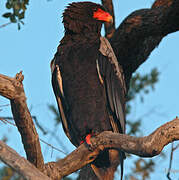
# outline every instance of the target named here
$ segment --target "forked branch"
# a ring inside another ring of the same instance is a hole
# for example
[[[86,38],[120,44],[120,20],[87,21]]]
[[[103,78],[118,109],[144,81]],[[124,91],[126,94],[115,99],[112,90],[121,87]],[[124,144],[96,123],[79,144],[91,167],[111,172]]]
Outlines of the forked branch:
[[[11,167],[20,174],[23,178],[23,179],[34,180],[50,180],[50,178],[45,175],[37,169],[37,168],[24,158],[22,157],[16,152],[11,148],[7,146],[4,142],[0,141],[0,160],[7,164],[7,165]]]
[[[22,83],[23,77],[22,73],[18,73],[14,79],[0,74],[0,95],[10,99],[12,111],[16,125],[21,135],[23,144],[27,155],[27,159],[33,164],[42,172],[47,175],[52,179],[59,179],[81,168],[87,164],[92,162],[104,148],[119,148],[126,152],[144,157],[151,157],[157,155],[162,151],[163,147],[169,143],[179,139],[179,122],[178,118],[162,126],[148,136],[137,138],[126,135],[109,132],[104,132],[91,139],[93,151],[89,151],[83,144],[62,160],[55,162],[50,162],[44,165],[44,163],[39,140],[34,124],[26,103],[26,99]],[[168,34],[179,30],[179,0],[156,0],[151,9],[145,9],[134,12],[124,20],[122,24],[116,29],[114,33],[110,29],[114,30],[114,27],[106,27],[110,31],[106,33],[111,37],[111,43],[118,59],[124,70],[126,82],[128,88],[132,73],[144,62],[155,47],[160,43],[161,39]],[[112,0],[101,1],[111,10],[113,15]],[[1,145],[0,146],[0,157],[1,159],[7,154],[2,154]],[[4,160],[4,162],[8,163],[8,159],[11,156],[7,156]],[[19,169],[12,165],[18,172]]]
[[[60,178],[66,176],[92,162],[104,148],[113,148],[120,149],[128,153],[137,155],[141,157],[153,157],[159,154],[166,145],[174,141],[179,140],[179,119],[177,118],[172,121],[168,122],[157,129],[151,134],[147,136],[143,137],[138,137],[140,138],[130,136],[123,134],[115,133],[108,131],[103,132],[97,136],[91,139],[92,147],[95,151],[89,151],[84,144],[81,145],[75,150],[65,158],[53,163],[48,163],[45,165],[48,172],[48,174],[52,174],[51,179]],[[58,175],[54,173],[59,171]]]
[[[37,132],[35,127],[30,113],[26,103],[26,97],[24,91],[22,82],[24,77],[23,78],[22,72],[16,74],[15,78],[13,78],[0,74],[0,94],[10,100],[11,104],[11,108],[16,125],[21,136],[24,147],[27,157],[28,160],[33,164],[40,170],[42,170],[44,165],[43,157],[42,154],[39,140]]]

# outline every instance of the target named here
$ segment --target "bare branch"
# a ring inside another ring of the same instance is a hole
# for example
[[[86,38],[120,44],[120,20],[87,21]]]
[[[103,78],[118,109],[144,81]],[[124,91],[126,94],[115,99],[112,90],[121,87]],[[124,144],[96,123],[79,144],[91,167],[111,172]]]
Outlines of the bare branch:
[[[21,135],[21,136],[25,151],[26,151],[27,159],[39,169],[42,170],[44,165],[44,163],[40,145],[39,139],[31,116],[26,103],[26,97],[24,91],[22,82],[24,78],[22,74],[22,72],[21,72],[17,74],[15,78],[11,78],[7,76],[3,75],[0,74],[0,95],[1,95],[9,99],[11,103],[11,107],[14,119],[17,127]]]
[[[39,140],[53,149],[51,150],[55,149],[55,150],[60,152],[66,155],[68,154],[63,151],[57,148],[52,145],[41,139]]]
[[[0,29],[9,25],[13,23],[11,22],[10,22],[0,25]]]
[[[22,157],[16,152],[5,144],[4,142],[0,141],[0,160],[1,160],[6,164],[13,168],[19,174],[25,179],[28,180],[49,180],[51,179],[47,177],[28,161],[24,158]]]
[[[167,174],[167,178],[170,180],[171,180],[170,175],[172,164],[173,158],[173,154],[175,150],[179,147],[179,143],[178,145],[174,147],[174,143],[172,143],[171,146],[171,150],[170,157],[169,166]]]
[[[148,136],[138,138],[130,136],[123,134],[115,133],[108,131],[103,132],[97,136],[91,139],[92,146],[95,150],[93,152],[89,151],[84,144],[80,145],[79,147],[66,157],[56,162],[47,163],[45,166],[45,173],[49,175],[53,179],[59,179],[70,174],[74,172],[95,160],[98,155],[100,151],[104,150],[104,148],[114,148],[122,150],[129,153],[137,155],[141,157],[152,157],[158,155],[167,144],[174,141],[179,140],[179,119],[177,118],[163,125]]]
[[[45,136],[47,133],[47,131],[42,127],[38,121],[36,116],[32,116],[32,117],[34,120],[37,126],[42,132]]]
[[[169,143],[179,139],[179,119],[177,118],[171,122],[167,123],[159,128],[149,136],[137,138],[133,137],[123,134],[108,132],[103,132],[94,138],[91,139],[92,146],[95,150],[93,152],[89,151],[84,144],[79,147],[69,155],[60,161],[47,163],[44,167],[38,136],[36,131],[26,104],[24,92],[22,83],[23,77],[21,73],[18,73],[15,78],[10,78],[4,75],[0,75],[0,82],[4,83],[0,84],[0,94],[11,99],[11,103],[13,115],[18,129],[21,134],[23,143],[27,154],[27,158],[41,170],[47,175],[53,179],[59,179],[65,176],[74,172],[95,160],[99,153],[99,152],[104,150],[104,148],[114,148],[123,150],[123,151],[144,157],[151,157],[157,155],[162,151],[163,147]]]
[[[132,74],[148,57],[154,49],[167,34],[178,31],[179,29],[179,0],[157,0],[154,4],[151,9],[144,9],[138,10],[130,14],[121,24],[116,30],[113,36],[110,40],[112,46],[119,62],[122,66],[124,70],[127,86],[129,86],[129,82]]]
[[[173,146],[173,151],[177,150],[179,148],[179,144],[177,145],[174,147]]]
[[[170,175],[171,168],[172,164],[173,156],[173,143],[171,144],[171,148],[170,159],[169,166],[167,174],[167,178],[170,180],[171,180]]]
[[[8,124],[7,123],[12,125],[16,127],[17,126],[13,123],[8,121],[9,119],[8,118],[10,117],[0,117],[0,122],[1,120],[4,124]]]
[[[112,25],[111,23],[105,23],[105,36],[109,39],[112,37],[115,31],[115,20],[114,9],[112,0],[101,0],[101,1],[103,5],[112,16],[113,17],[113,21]]]
[[[126,135],[109,132],[104,132],[93,138],[91,140],[94,150],[93,152],[89,151],[84,145],[79,146],[78,148],[69,155],[60,161],[47,163],[45,167],[42,155],[38,136],[26,103],[26,99],[22,83],[23,79],[22,73],[18,73],[14,79],[0,74],[0,95],[10,99],[12,111],[16,125],[21,135],[25,150],[27,155],[27,159],[35,165],[38,169],[42,171],[53,179],[59,179],[83,167],[87,164],[92,162],[104,148],[118,148],[126,152],[138,155],[144,157],[152,157],[159,154],[165,145],[176,140],[179,140],[179,122],[178,118],[162,126],[148,136],[137,138]],[[144,9],[136,11],[126,18],[123,22],[117,29],[111,39],[111,43],[118,59],[124,70],[127,85],[128,85],[132,74],[148,57],[152,51],[160,42],[163,37],[172,32],[178,31],[179,27],[179,0],[156,0],[151,9]],[[105,6],[109,8],[114,16],[113,8],[111,0],[105,0],[103,4],[107,3]],[[3,153],[2,148],[0,148],[0,153]]]

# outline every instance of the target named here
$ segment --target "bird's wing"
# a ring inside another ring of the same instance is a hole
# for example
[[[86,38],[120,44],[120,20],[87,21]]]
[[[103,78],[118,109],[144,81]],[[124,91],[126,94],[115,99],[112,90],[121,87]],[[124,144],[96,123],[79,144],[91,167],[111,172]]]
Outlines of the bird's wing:
[[[106,91],[107,103],[110,115],[110,122],[114,132],[126,133],[125,132],[125,101],[126,87],[124,79],[124,77],[122,69],[118,63],[112,48],[110,44],[106,38],[102,37],[101,36],[101,41],[100,50],[99,48],[100,53],[99,57],[97,60],[97,69],[101,83],[104,83],[105,91]]]
[[[54,58],[51,62],[50,67],[51,65],[52,81],[52,85],[55,96],[57,101],[58,107],[60,114],[60,115],[62,122],[63,127],[66,134],[69,139],[71,140],[71,135],[70,137],[69,129],[67,121],[67,115],[69,110],[67,102],[64,95],[63,86],[62,78],[59,66],[55,64],[56,57],[54,57]]]

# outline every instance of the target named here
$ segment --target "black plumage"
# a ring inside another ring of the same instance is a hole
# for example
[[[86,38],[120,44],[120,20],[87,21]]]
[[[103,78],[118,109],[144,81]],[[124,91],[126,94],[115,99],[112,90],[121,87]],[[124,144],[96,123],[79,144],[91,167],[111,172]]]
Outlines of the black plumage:
[[[107,39],[101,37],[101,29],[103,21],[111,21],[112,18],[101,5],[89,2],[71,3],[65,10],[63,14],[63,20],[65,31],[65,35],[61,40],[54,58],[51,63],[52,75],[52,85],[56,98],[61,117],[64,130],[69,139],[75,146],[79,146],[81,141],[84,141],[86,136],[94,132],[99,133],[103,131],[108,130],[121,133],[125,133],[125,94],[126,92],[124,79],[122,70]],[[108,151],[107,149],[94,163],[97,168],[101,168],[110,166]],[[123,153],[120,152],[119,155],[122,165],[123,161]]]

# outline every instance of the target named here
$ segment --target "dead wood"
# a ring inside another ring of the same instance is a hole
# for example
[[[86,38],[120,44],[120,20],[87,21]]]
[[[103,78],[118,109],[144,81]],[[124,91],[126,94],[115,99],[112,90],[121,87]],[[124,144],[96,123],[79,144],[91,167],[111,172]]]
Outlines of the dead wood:
[[[119,148],[126,152],[144,157],[151,157],[157,155],[162,151],[163,147],[169,143],[179,139],[179,122],[178,118],[162,126],[148,136],[138,138],[120,134],[116,134],[111,132],[103,132],[91,140],[93,145],[94,151],[92,152],[87,149],[84,145],[82,145],[65,158],[62,160],[55,162],[50,162],[45,165],[44,164],[43,158],[39,141],[39,138],[26,103],[26,98],[22,83],[23,77],[22,73],[18,73],[14,79],[0,74],[0,95],[1,95],[9,99],[11,103],[11,107],[16,125],[21,135],[25,151],[26,151],[27,159],[40,170],[53,179],[59,179],[79,169],[92,162],[99,153],[99,152],[105,148]],[[150,9],[141,9],[130,14],[115,31],[114,25],[111,27],[106,27],[107,36],[110,40],[112,47],[113,47],[117,57],[124,70],[127,87],[129,87],[129,83],[133,72],[145,61],[153,50],[167,34],[178,31],[179,27],[179,0],[156,0]],[[102,1],[110,11],[114,18],[113,6],[111,0]]]
[[[38,135],[35,127],[30,113],[26,103],[26,97],[24,91],[22,82],[24,77],[23,78],[22,72],[16,74],[15,78],[13,78],[0,74],[0,94],[10,100],[12,113],[14,118],[15,123],[21,136],[24,147],[27,157],[27,159],[39,169],[42,170],[44,165],[43,157],[42,154]]]
[[[41,172],[32,164],[24,158],[22,157],[15,151],[4,143],[5,142],[0,141],[0,160],[7,164],[7,165],[11,167],[21,175],[24,179],[29,180],[50,180],[50,178],[45,175]]]
[[[66,157],[56,162],[46,164],[46,169],[48,172],[48,174],[55,174],[56,177],[50,177],[53,179],[57,179],[70,174],[74,172],[88,164],[92,162],[104,148],[113,148],[120,149],[127,153],[134,154],[141,157],[153,157],[159,154],[166,145],[174,141],[179,140],[179,119],[177,118],[165,124],[158,128],[154,132],[147,136],[138,138],[123,134],[115,133],[108,131],[103,132],[97,136],[91,139],[92,145],[95,151],[89,151],[84,144],[81,145],[75,150]],[[59,173],[57,176],[57,171]]]

